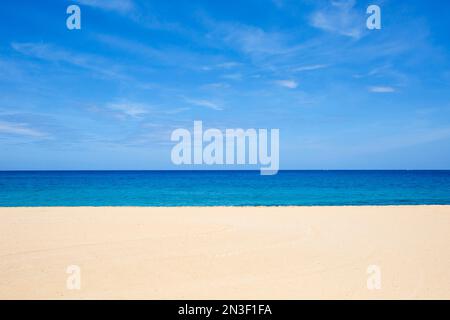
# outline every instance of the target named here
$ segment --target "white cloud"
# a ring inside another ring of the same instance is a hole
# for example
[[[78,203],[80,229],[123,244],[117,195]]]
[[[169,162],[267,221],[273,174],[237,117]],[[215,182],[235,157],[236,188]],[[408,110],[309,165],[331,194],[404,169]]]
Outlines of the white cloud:
[[[290,80],[277,80],[276,83],[281,86],[284,87],[291,89],[293,89],[297,88],[298,84],[296,81]]]
[[[223,108],[221,106],[214,102],[208,100],[202,99],[195,99],[185,98],[186,102],[190,103],[190,104],[208,108],[215,110],[223,110]]]
[[[4,122],[0,122],[0,133],[12,134],[37,138],[41,138],[46,136],[46,134],[34,129],[30,128],[29,128],[27,124],[19,123]]]
[[[369,87],[369,91],[375,93],[392,93],[396,91],[395,88],[387,86],[371,86],[373,87]]]
[[[331,1],[330,5],[315,12],[314,12],[310,18],[310,24],[315,27],[322,30],[358,39],[361,37],[365,29],[365,25],[364,21],[365,15],[359,12],[354,9],[355,1],[353,0],[344,0],[338,1]]]

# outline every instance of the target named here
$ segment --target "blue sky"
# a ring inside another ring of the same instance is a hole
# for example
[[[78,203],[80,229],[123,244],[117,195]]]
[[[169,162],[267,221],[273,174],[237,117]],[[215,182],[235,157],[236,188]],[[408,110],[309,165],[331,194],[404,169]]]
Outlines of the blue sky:
[[[2,1],[0,7],[0,170],[41,169],[172,169],[170,132],[177,128],[192,128],[194,120],[202,120],[206,128],[280,128],[280,169],[450,169],[450,22],[448,18],[450,3],[442,1],[330,1],[294,0],[202,1],[76,0],[70,1]],[[371,4],[380,5],[382,15],[382,30],[366,29],[366,7]],[[66,25],[66,7],[75,3],[81,7],[81,30],[67,30]]]

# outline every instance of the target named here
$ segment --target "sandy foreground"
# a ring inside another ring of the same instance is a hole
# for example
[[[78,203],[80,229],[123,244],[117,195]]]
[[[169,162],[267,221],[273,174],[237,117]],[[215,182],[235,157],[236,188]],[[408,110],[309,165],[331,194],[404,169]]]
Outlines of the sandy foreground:
[[[425,298],[450,299],[450,206],[404,206],[400,207],[271,207],[133,208],[129,207],[27,208],[0,208],[0,299],[6,299],[208,299],[302,299],[306,298],[373,299],[385,298],[392,299]],[[66,272],[69,265],[79,266],[81,290],[67,289],[67,279],[73,275]],[[371,283],[380,279],[381,289],[368,290],[368,278]],[[378,270],[368,269],[373,264]]]

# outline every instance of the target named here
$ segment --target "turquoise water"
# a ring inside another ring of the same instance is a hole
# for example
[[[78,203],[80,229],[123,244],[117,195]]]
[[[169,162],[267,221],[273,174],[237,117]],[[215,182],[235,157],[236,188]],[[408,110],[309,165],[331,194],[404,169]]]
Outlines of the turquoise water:
[[[307,205],[407,205],[430,204],[450,204],[450,171],[281,171],[275,176],[261,176],[258,171],[23,171],[21,172],[0,172],[0,206],[6,207],[25,206],[194,206]]]

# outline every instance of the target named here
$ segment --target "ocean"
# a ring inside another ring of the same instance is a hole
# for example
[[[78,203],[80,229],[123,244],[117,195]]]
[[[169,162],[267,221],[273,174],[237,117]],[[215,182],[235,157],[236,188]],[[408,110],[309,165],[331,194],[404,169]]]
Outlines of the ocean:
[[[8,172],[2,171],[0,175],[0,207],[38,206],[285,206],[296,205],[303,206],[384,205],[401,205],[450,204],[450,171],[280,171],[277,175],[263,176],[257,171],[12,171]]]

